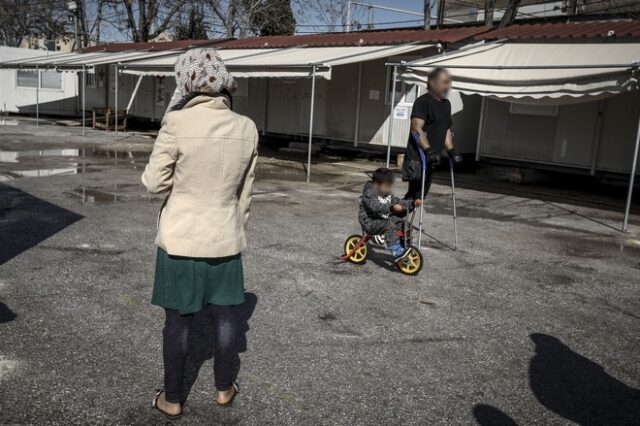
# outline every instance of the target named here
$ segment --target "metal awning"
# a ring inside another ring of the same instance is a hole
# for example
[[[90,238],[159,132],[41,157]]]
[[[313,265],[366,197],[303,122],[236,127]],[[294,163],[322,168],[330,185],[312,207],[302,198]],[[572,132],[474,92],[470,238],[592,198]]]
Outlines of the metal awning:
[[[403,64],[398,71],[398,78],[404,81],[425,84],[429,72],[435,67],[444,67],[450,69],[454,77],[454,88],[464,93],[507,99],[517,99],[521,102],[531,102],[540,103],[546,100],[555,104],[588,101],[596,97],[609,96],[638,88],[638,67],[640,63],[640,43],[508,43],[487,44],[448,54]]]
[[[59,53],[47,54],[32,58],[0,62],[0,69],[55,69],[61,71],[69,71],[74,72],[100,65],[120,63],[121,61],[145,59],[159,57],[176,55],[182,52],[173,50],[167,51],[151,51],[129,50],[131,51],[113,52],[69,53]]]
[[[311,77],[312,65],[316,65],[316,77],[330,79],[332,66],[369,61],[377,59],[387,58],[427,48],[431,45],[419,44],[401,44],[403,45],[380,46],[314,47],[301,47],[277,49],[222,49],[218,51],[230,72],[236,77],[243,78],[253,77],[284,78]],[[173,74],[173,68],[176,58],[181,52],[170,56],[132,61],[121,61],[121,68],[123,73],[142,75],[168,76]]]

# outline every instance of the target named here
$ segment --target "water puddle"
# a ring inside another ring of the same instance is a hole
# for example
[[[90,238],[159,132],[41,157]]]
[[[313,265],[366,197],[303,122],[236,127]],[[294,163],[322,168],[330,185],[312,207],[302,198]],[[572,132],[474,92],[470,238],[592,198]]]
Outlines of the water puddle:
[[[97,204],[112,203],[124,200],[118,194],[113,194],[96,189],[81,187],[80,188],[76,188],[70,191],[65,192],[65,196],[66,195],[70,196],[79,200],[81,204]]]
[[[80,149],[48,149],[46,150],[37,150],[15,151],[8,151],[0,150],[0,163],[18,163],[21,158],[48,157],[76,157],[80,156]]]
[[[23,170],[4,171],[0,171],[0,182],[7,181],[23,177],[42,177],[62,175],[72,175],[77,174],[82,172],[81,169],[74,167],[68,168],[55,168],[45,169]]]
[[[128,151],[108,150],[96,148],[61,148],[57,149],[27,150],[0,150],[0,182],[25,177],[44,177],[62,175],[84,174],[97,171],[96,167],[103,166],[123,166],[135,169],[142,169],[148,161],[149,153],[142,151]]]
[[[256,179],[260,180],[291,181],[302,182],[306,181],[306,175],[302,172],[284,172],[272,170],[258,170],[256,173]]]
[[[142,186],[138,184],[128,183],[118,183],[100,187],[90,187],[82,186],[63,192],[65,196],[75,199],[82,204],[94,204],[98,205],[134,201],[155,201],[160,197],[154,197],[142,191]],[[134,189],[133,191],[128,191],[129,188]]]
[[[628,240],[623,242],[617,241],[611,238],[602,237],[598,238],[564,234],[545,234],[550,241],[552,247],[555,247],[558,253],[564,256],[595,259],[618,258],[623,257],[631,259],[640,259],[640,246],[633,244],[629,244]]]

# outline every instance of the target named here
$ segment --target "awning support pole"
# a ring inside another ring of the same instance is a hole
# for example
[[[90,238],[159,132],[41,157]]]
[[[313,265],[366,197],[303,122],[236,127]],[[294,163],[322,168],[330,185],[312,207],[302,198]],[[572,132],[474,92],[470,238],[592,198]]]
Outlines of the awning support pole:
[[[316,71],[316,65],[312,65],[312,79],[311,92],[309,128],[308,152],[307,171],[307,183],[310,183],[311,165],[312,147],[313,131],[314,113],[315,93]]]
[[[388,130],[387,144],[387,148],[386,167],[388,168],[390,167],[391,147],[392,138],[393,134],[394,114],[395,103],[396,91],[397,71],[397,67],[395,64],[393,67],[392,88],[390,106],[390,110]]]
[[[115,67],[115,83],[114,106],[114,121],[115,137],[117,141],[118,135],[118,78],[119,66],[116,62]]]
[[[37,79],[36,84],[37,84],[36,89],[36,126],[39,126],[39,90],[41,82],[40,76],[40,72],[38,66],[36,66]]]
[[[632,165],[629,185],[624,218],[622,229],[622,232],[627,232],[628,221],[632,200],[632,196],[634,183],[637,164],[640,147],[640,116],[639,116],[634,153]]]
[[[126,110],[127,114],[129,112],[132,106],[134,100],[136,96],[138,90],[141,84],[142,78],[143,80],[143,75],[140,75],[137,81],[129,101]]]
[[[475,160],[476,162],[480,161],[482,147],[482,143],[484,128],[484,120],[485,112],[486,108],[487,98],[483,96],[481,100],[481,105],[478,131],[476,147]]]
[[[86,98],[85,94],[86,90],[86,67],[87,66],[83,65],[82,78],[82,133],[84,137],[86,134],[86,128],[85,124],[86,114]]]
[[[359,135],[360,119],[361,109],[362,89],[362,85],[363,65],[361,61],[358,65],[358,77],[357,86],[356,103],[354,129],[354,147],[358,147]]]

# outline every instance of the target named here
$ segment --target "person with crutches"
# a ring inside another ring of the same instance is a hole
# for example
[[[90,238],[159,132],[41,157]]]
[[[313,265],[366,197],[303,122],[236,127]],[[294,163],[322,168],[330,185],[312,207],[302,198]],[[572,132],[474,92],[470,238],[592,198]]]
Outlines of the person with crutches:
[[[428,193],[432,182],[434,165],[440,164],[440,153],[446,148],[450,161],[451,171],[454,165],[462,163],[462,156],[454,150],[452,129],[451,105],[447,97],[452,85],[452,75],[444,68],[433,68],[428,77],[427,92],[416,99],[412,110],[410,135],[405,153],[405,160],[403,166],[403,180],[408,182],[408,188],[405,198],[415,200],[415,205],[420,206]]]

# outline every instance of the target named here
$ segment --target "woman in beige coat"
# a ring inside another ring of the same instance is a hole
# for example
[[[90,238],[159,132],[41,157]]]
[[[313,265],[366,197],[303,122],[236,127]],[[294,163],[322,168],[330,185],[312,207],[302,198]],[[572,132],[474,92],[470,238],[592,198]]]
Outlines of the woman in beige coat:
[[[236,307],[244,302],[244,284],[241,252],[246,246],[245,233],[257,155],[258,134],[254,122],[230,110],[232,96],[237,84],[214,49],[193,49],[180,56],[175,64],[176,80],[183,97],[165,116],[142,180],[150,193],[168,193],[158,217],[157,256],[152,304],[164,307],[166,316],[163,334],[164,389],[157,393],[153,406],[169,418],[180,417],[186,397],[183,393],[184,372],[189,331],[195,315],[210,315],[214,324],[214,367],[217,404],[229,405],[239,390],[233,381],[233,367],[237,354],[236,344],[239,334]]]

